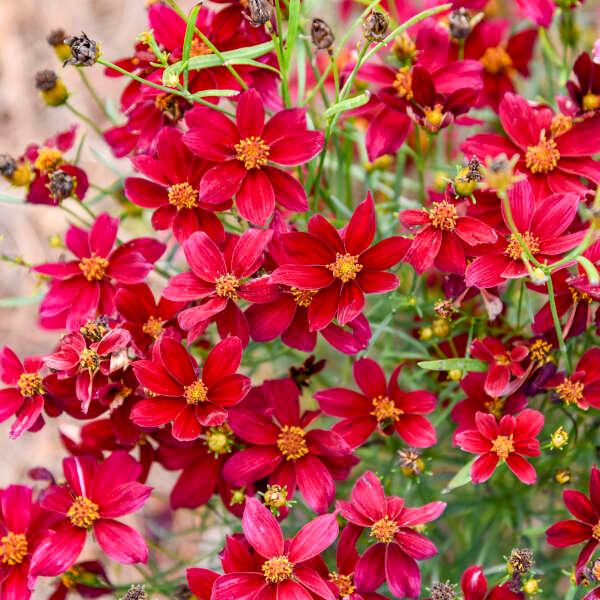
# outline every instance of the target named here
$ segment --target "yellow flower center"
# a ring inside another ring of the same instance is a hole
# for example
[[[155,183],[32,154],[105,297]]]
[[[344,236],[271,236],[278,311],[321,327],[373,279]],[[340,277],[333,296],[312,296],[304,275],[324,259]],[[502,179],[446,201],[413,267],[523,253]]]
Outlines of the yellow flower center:
[[[12,566],[22,563],[28,553],[28,542],[25,534],[9,532],[0,539],[0,558],[2,563],[7,565]]]
[[[430,130],[434,132],[438,131],[442,124],[446,113],[443,112],[443,107],[441,104],[437,104],[433,107],[424,107],[425,120],[426,120],[425,126]]]
[[[211,453],[217,456],[229,453],[232,451],[232,447],[234,442],[232,429],[227,424],[216,427],[211,427],[205,434],[206,443]]]
[[[199,56],[203,56],[212,54],[212,50],[204,42],[197,38],[193,38],[190,50],[190,57]]]
[[[600,522],[597,523],[597,524],[593,526],[592,531],[592,537],[595,539],[600,541]]]
[[[91,342],[99,342],[109,330],[106,324],[99,319],[93,321],[89,319],[85,324],[81,326],[79,331],[85,338]]]
[[[583,96],[582,102],[582,106],[585,112],[586,111],[596,110],[600,108],[600,95],[589,93]]]
[[[538,145],[532,146],[528,146],[525,158],[526,167],[534,174],[546,174],[554,170],[557,166],[560,155],[556,142],[552,139],[546,139],[545,131],[542,131]]]
[[[89,282],[98,281],[102,280],[104,277],[107,269],[109,265],[109,261],[105,258],[97,256],[94,252],[91,257],[86,257],[82,258],[78,265],[84,276]]]
[[[487,72],[491,74],[497,74],[504,73],[511,70],[513,62],[510,56],[504,48],[500,46],[494,47],[487,47],[480,61]]]
[[[252,136],[242,140],[234,146],[237,154],[236,158],[244,163],[244,167],[249,170],[267,165],[270,148],[262,138],[256,136]]]
[[[17,381],[17,385],[22,396],[27,398],[44,394],[45,392],[42,382],[42,377],[37,373],[22,373]]]
[[[44,147],[38,150],[38,155],[34,164],[35,169],[42,172],[49,172],[58,168],[63,163],[62,153],[54,148]]]
[[[164,93],[157,96],[155,100],[155,107],[168,118],[173,122],[178,122],[183,116],[183,111],[176,95]]]
[[[199,379],[193,383],[189,385],[184,387],[184,396],[188,405],[196,405],[206,401],[208,393],[208,388],[201,379]]]
[[[386,516],[374,523],[371,527],[370,536],[375,538],[378,542],[385,543],[391,543],[394,539],[395,535],[400,528],[397,522],[391,519],[386,514]]]
[[[552,137],[556,137],[565,133],[571,129],[573,125],[573,121],[572,117],[559,113],[553,117],[551,122],[550,129]]]
[[[412,76],[410,71],[410,67],[402,67],[397,71],[393,85],[399,96],[407,100],[411,100],[413,96],[412,87]]]
[[[237,290],[241,284],[237,278],[231,274],[219,276],[215,283],[215,292],[220,297],[225,297],[234,300],[238,299]]]
[[[440,202],[434,202],[432,207],[428,212],[432,226],[438,229],[451,231],[455,229],[456,224],[458,217],[457,211],[455,206],[447,201],[445,200]]]
[[[294,299],[297,305],[303,307],[309,307],[311,304],[314,297],[317,293],[317,290],[305,290],[293,287],[292,286],[291,291]]]
[[[280,583],[291,578],[293,573],[294,566],[285,555],[281,555],[272,558],[266,561],[261,567],[265,580],[269,583]]]
[[[306,455],[309,451],[305,439],[305,433],[299,426],[292,426],[285,425],[281,429],[277,439],[277,445],[282,455],[288,460],[296,460]]]
[[[501,398],[494,398],[485,402],[484,405],[488,412],[499,418],[503,415],[503,411],[505,403],[505,400]]]
[[[100,517],[99,506],[88,498],[81,496],[75,498],[73,503],[67,512],[67,515],[74,526],[87,529],[93,525]]]
[[[336,253],[336,261],[327,265],[327,268],[332,272],[333,276],[340,279],[345,283],[356,278],[357,274],[362,270],[363,266],[358,263],[358,256],[351,255],[347,253],[344,254]]]
[[[518,239],[515,234],[511,234],[509,241],[504,251],[505,254],[513,260],[520,260],[523,252],[523,249]],[[528,231],[520,235],[526,247],[528,248],[532,255],[534,255],[540,251],[540,241],[538,237],[534,235],[529,231]]]
[[[592,297],[588,294],[575,289],[570,287],[569,289],[571,293],[573,303],[581,302],[585,302],[589,304],[592,302]]]
[[[168,189],[168,200],[170,204],[176,207],[178,211],[182,209],[191,209],[197,206],[198,198],[198,193],[188,182],[183,182],[172,185]]]
[[[550,361],[550,354],[552,350],[552,344],[541,338],[534,341],[530,348],[530,356],[533,361],[541,365],[545,364]]]
[[[498,457],[502,460],[506,460],[511,453],[514,452],[514,447],[513,436],[512,434],[508,436],[499,435],[492,443],[491,451],[497,454]]]
[[[336,572],[329,572],[329,581],[335,585],[338,589],[338,593],[339,597],[343,600],[350,597],[354,593],[356,589],[354,584],[352,575],[343,575]]]
[[[561,384],[556,387],[556,391],[559,397],[565,404],[569,405],[579,403],[583,398],[584,385],[581,381],[575,382],[568,378],[565,378]]]
[[[92,349],[88,348],[84,348],[80,355],[80,369],[95,370],[99,367],[100,359],[96,351]]]
[[[267,507],[278,509],[286,506],[287,502],[288,491],[286,486],[274,485],[268,485],[266,490],[264,494],[264,502]]]
[[[380,422],[388,420],[397,421],[403,413],[403,411],[395,405],[394,401],[389,398],[390,397],[380,395],[372,399],[373,410],[370,414],[374,416]]]
[[[142,331],[146,334],[150,336],[154,339],[157,339],[163,332],[163,325],[162,321],[158,318],[154,316],[150,316],[149,318],[143,326]]]

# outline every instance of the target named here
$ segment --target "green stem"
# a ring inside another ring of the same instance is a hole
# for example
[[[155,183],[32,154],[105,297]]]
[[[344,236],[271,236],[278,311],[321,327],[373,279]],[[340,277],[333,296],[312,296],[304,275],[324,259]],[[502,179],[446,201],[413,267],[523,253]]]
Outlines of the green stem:
[[[82,113],[72,105],[68,102],[65,102],[64,105],[66,108],[78,118],[84,122],[94,131],[100,136],[102,136],[102,131],[98,126],[93,120]]]
[[[88,91],[91,97],[102,113],[110,120],[112,124],[117,124],[113,118],[107,110],[105,105],[93,86],[85,72],[85,67],[78,67],[77,71],[84,85]]]
[[[562,332],[562,328],[556,305],[553,283],[550,275],[546,281],[547,286],[548,296],[552,318],[561,354],[565,357],[569,374],[570,374],[572,370],[571,359],[567,351]]]

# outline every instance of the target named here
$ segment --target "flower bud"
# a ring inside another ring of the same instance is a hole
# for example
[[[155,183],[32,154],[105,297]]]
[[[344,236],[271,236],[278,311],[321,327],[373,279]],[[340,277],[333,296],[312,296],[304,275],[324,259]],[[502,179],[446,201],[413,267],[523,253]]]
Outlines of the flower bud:
[[[41,95],[45,103],[49,106],[59,106],[65,103],[69,95],[66,86],[53,70],[44,70],[37,73],[35,77],[35,84]]]
[[[543,285],[547,280],[547,276],[541,268],[536,267],[531,270],[530,275],[531,280],[533,284],[538,285]]]
[[[335,40],[335,37],[329,25],[322,19],[318,18],[313,18],[311,25],[311,41],[316,48],[320,50],[330,50]]]
[[[250,23],[254,27],[259,27],[268,23],[272,18],[274,11],[274,7],[270,0],[248,0],[247,4],[247,8],[249,12],[249,17],[247,17]]]
[[[17,164],[14,158],[7,154],[0,154],[0,174],[7,179],[11,178],[17,169]]]
[[[57,29],[50,32],[46,39],[49,45],[52,46],[57,56],[62,63],[69,58],[71,54],[71,50],[69,46],[65,41],[67,35],[63,29]]]
[[[372,10],[365,18],[362,25],[363,29],[363,35],[367,41],[376,43],[384,40],[389,26],[389,19],[386,13],[379,10]]]
[[[432,330],[435,336],[441,338],[447,337],[450,331],[450,327],[448,321],[442,318],[438,318],[440,319],[435,319],[432,323]]]
[[[571,473],[569,469],[557,469],[554,477],[555,481],[561,485],[565,485],[571,481]]]
[[[425,471],[425,463],[421,456],[420,452],[416,449],[410,448],[399,450],[397,454],[398,456],[398,464],[403,474],[408,477],[418,477]]]
[[[527,548],[522,549],[516,548],[511,551],[507,566],[508,572],[511,574],[518,574],[522,575],[527,573],[533,566],[535,562],[533,552]]]
[[[568,444],[569,438],[568,432],[561,426],[553,432],[551,436],[551,446],[553,449],[557,449],[561,450]]]
[[[95,64],[100,55],[100,48],[96,41],[92,40],[83,32],[78,36],[73,36],[65,39],[65,43],[70,47],[70,57],[64,61],[64,65],[69,64],[77,66],[91,66]]]
[[[392,46],[392,52],[399,61],[412,63],[417,55],[417,48],[415,43],[411,37],[405,32],[396,37]]]
[[[459,369],[453,369],[449,371],[448,370],[447,376],[450,381],[459,381],[462,379],[463,375],[463,371]]]
[[[478,184],[482,179],[481,164],[477,158],[473,157],[466,166],[462,168],[452,182],[454,191],[458,196],[465,197],[471,196],[476,189]]]
[[[473,28],[468,10],[463,7],[460,7],[449,14],[448,19],[448,25],[451,36],[456,40],[465,40],[471,32]]]
[[[32,173],[28,161],[18,161],[9,155],[5,154],[0,154],[0,174],[12,185],[18,187],[24,187],[28,185],[32,178]]]
[[[132,585],[123,597],[122,600],[149,600],[149,595],[147,594],[143,585]]]
[[[522,589],[526,594],[530,596],[538,594],[541,591],[539,585],[540,580],[532,577],[523,583]]]

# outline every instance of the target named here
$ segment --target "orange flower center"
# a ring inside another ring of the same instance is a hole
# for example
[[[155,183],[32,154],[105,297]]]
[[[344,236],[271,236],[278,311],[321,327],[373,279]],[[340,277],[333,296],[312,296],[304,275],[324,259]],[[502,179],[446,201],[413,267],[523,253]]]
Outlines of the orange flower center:
[[[270,148],[262,138],[256,136],[252,136],[242,140],[234,146],[237,154],[237,159],[244,163],[244,167],[248,170],[261,167],[267,164],[270,151]]]
[[[189,385],[184,387],[184,396],[188,405],[196,405],[206,401],[208,393],[208,388],[201,379],[199,379],[193,383]]]
[[[488,412],[499,418],[503,415],[503,411],[505,403],[505,400],[500,398],[494,398],[485,402],[484,405]]]
[[[566,377],[561,384],[556,387],[556,391],[559,397],[565,404],[569,405],[579,403],[583,398],[584,385],[581,381],[576,382]]]
[[[557,166],[560,155],[556,142],[552,139],[546,139],[545,131],[542,131],[539,143],[534,146],[528,146],[525,158],[526,167],[534,174],[540,173],[546,174],[554,170]]]
[[[410,67],[403,67],[397,71],[393,85],[397,92],[398,96],[399,96],[407,100],[411,100],[413,96],[412,87],[412,76],[410,71]]]
[[[281,508],[287,505],[287,500],[288,492],[286,486],[274,485],[268,485],[266,490],[264,494],[264,502],[267,507],[277,509]]]
[[[45,392],[42,382],[42,377],[37,373],[22,373],[17,381],[17,385],[22,396],[27,398],[44,394]]]
[[[523,252],[523,249],[515,234],[511,234],[508,244],[504,251],[505,254],[509,256],[513,260],[520,260]],[[540,251],[540,241],[538,237],[534,235],[529,231],[521,234],[521,237],[527,248],[528,248],[532,255],[534,255]]]
[[[197,38],[193,38],[190,50],[190,57],[199,56],[203,56],[212,54],[212,50],[201,40]]]
[[[600,95],[589,93],[583,96],[582,102],[582,106],[585,112],[586,111],[596,110],[600,108]]]
[[[296,460],[308,454],[309,450],[308,450],[305,438],[305,433],[299,426],[292,426],[284,425],[281,429],[277,439],[277,445],[282,455],[288,460]]]
[[[400,528],[397,522],[391,519],[386,514],[386,516],[374,523],[371,527],[370,536],[375,538],[378,542],[385,543],[391,543],[394,539],[395,535]]]
[[[80,368],[86,370],[95,370],[99,367],[100,359],[96,351],[90,348],[84,348],[80,355]]]
[[[428,213],[432,226],[438,229],[451,231],[455,229],[456,224],[458,217],[457,211],[455,206],[447,201],[446,200],[439,202],[434,202]]]
[[[9,532],[0,539],[0,558],[2,563],[12,566],[22,563],[28,553],[28,542],[25,534]]]
[[[292,286],[291,291],[294,299],[297,305],[303,307],[309,307],[311,304],[313,299],[317,292],[317,290],[305,290],[293,287]]]
[[[499,435],[492,443],[491,451],[497,454],[498,457],[502,460],[506,460],[511,453],[514,452],[514,447],[513,436],[512,434],[508,436]]]
[[[338,594],[341,599],[345,599],[348,598],[355,592],[356,588],[354,584],[352,575],[343,575],[336,572],[329,572],[329,581],[335,585],[338,589]]]
[[[154,316],[150,316],[149,318],[143,326],[142,331],[146,334],[150,336],[154,339],[157,339],[162,334],[163,330],[163,325],[162,321],[158,318]]]
[[[155,107],[169,119],[174,122],[178,122],[183,116],[183,111],[176,95],[164,93],[158,95],[155,100]]]
[[[546,364],[549,360],[550,354],[552,350],[552,344],[541,338],[535,341],[534,341],[530,348],[530,355],[532,360],[540,364]]]
[[[374,416],[380,422],[388,420],[397,421],[404,412],[396,406],[393,400],[392,400],[386,396],[376,396],[372,401],[373,409],[370,414]]]
[[[344,254],[336,253],[336,261],[327,265],[327,268],[332,272],[333,276],[340,279],[345,283],[356,278],[356,275],[362,270],[363,266],[358,263],[358,256],[351,255],[347,253]]]
[[[107,269],[109,265],[109,261],[105,258],[98,256],[93,252],[92,256],[82,258],[78,265],[84,276],[89,282],[98,281],[102,280],[104,277]]]
[[[74,526],[87,529],[93,525],[100,517],[99,506],[88,498],[81,496],[75,498],[73,503],[67,512],[67,515]]]
[[[556,137],[565,133],[571,129],[573,125],[573,118],[569,116],[559,113],[553,117],[551,122],[550,129],[552,137]]]
[[[425,125],[430,131],[434,132],[438,131],[442,124],[446,113],[443,112],[443,106],[440,104],[435,104],[434,108],[430,107],[424,107],[424,113],[426,122]]]
[[[215,282],[215,291],[218,296],[235,300],[238,298],[237,290],[240,285],[240,281],[236,277],[231,274],[226,274],[217,278]]]
[[[592,527],[592,537],[595,539],[600,541],[600,522],[597,523],[597,524]]]
[[[42,172],[48,172],[53,171],[59,167],[63,163],[62,153],[57,149],[46,147],[44,147],[38,150],[38,154],[34,164],[35,169]]]
[[[198,193],[188,182],[183,182],[172,185],[168,189],[168,199],[169,203],[177,208],[177,210],[186,209],[191,209],[197,206],[198,197]]]
[[[590,304],[593,300],[591,296],[584,292],[579,291],[574,288],[569,287],[569,290],[571,293],[573,303],[584,302]]]
[[[211,452],[216,456],[231,452],[234,440],[233,437],[233,433],[230,427],[226,424],[218,427],[211,427],[205,434],[206,444]]]
[[[480,61],[487,72],[491,74],[500,74],[509,71],[512,67],[513,62],[510,56],[504,48],[500,46],[494,47],[487,47]]]
[[[293,573],[294,566],[285,555],[282,555],[271,558],[263,563],[261,568],[265,579],[268,583],[280,583],[291,578]]]

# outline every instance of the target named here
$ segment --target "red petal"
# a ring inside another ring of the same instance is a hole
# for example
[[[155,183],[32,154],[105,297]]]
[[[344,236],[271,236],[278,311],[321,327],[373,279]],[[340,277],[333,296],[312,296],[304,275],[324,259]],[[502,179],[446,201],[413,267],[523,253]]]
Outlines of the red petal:
[[[133,366],[135,375],[141,385],[147,388],[157,394],[168,396],[177,397],[181,396],[183,392],[183,387],[171,378],[169,374],[162,365],[146,360],[137,360]]]
[[[421,587],[421,578],[419,568],[415,560],[410,557],[396,544],[391,543],[386,546],[385,565],[385,572],[388,585],[392,594],[399,598],[419,598]]]
[[[70,522],[64,521],[62,525],[54,531],[49,531],[47,535],[36,549],[31,559],[30,576],[57,576],[68,570],[77,560],[83,549],[87,534],[85,529],[73,527]]]
[[[347,251],[353,255],[358,255],[365,251],[370,245],[374,239],[376,227],[375,211],[374,202],[369,191],[365,200],[357,206],[352,215],[349,222],[344,231],[344,239]]]
[[[425,448],[433,446],[437,441],[435,429],[429,421],[425,417],[418,415],[402,415],[395,425],[396,430],[400,436],[409,446],[413,446],[419,448]]]
[[[183,386],[191,384],[197,380],[196,367],[196,362],[179,341],[169,337],[161,336],[156,345],[156,349],[163,365],[171,376]]]
[[[335,485],[330,473],[320,460],[314,456],[309,454],[296,462],[296,474],[298,486],[306,502],[316,513],[321,514],[327,511],[328,507],[334,499],[335,493]]]
[[[493,473],[499,461],[498,456],[494,453],[489,452],[479,457],[473,464],[471,467],[471,478],[474,483],[481,483],[487,481]]]
[[[196,232],[185,241],[183,245],[187,261],[192,271],[200,278],[208,282],[212,282],[220,276],[227,274],[227,268],[221,252],[212,239],[205,232]]]
[[[258,226],[264,226],[272,215],[275,208],[275,196],[273,188],[269,179],[265,173],[260,169],[253,169],[248,171],[236,195],[236,202],[240,215],[245,219],[251,223]]]
[[[511,471],[524,483],[530,485],[534,484],[536,482],[537,476],[535,469],[531,464],[520,455],[515,453],[511,453],[506,460],[506,462]]]
[[[386,513],[385,493],[380,479],[372,472],[368,471],[356,481],[351,492],[351,500],[356,510],[368,517],[373,522],[377,521],[384,517]]]
[[[272,230],[249,229],[238,240],[233,250],[231,261],[232,269],[235,276],[239,278],[244,278],[249,276],[255,272],[262,264],[264,251],[271,239],[272,235]]]
[[[164,397],[156,397],[140,401],[133,407],[130,417],[133,422],[141,427],[155,427],[163,425],[174,420],[184,407],[183,400]]]
[[[269,159],[275,163],[286,166],[296,166],[301,165],[309,161],[317,155],[323,149],[324,143],[324,136],[321,132],[308,130],[300,133],[291,133],[280,139],[270,148]]]
[[[592,537],[592,529],[589,525],[573,520],[563,520],[553,525],[545,531],[548,544],[557,547],[565,547],[578,544],[582,542],[586,541]]]
[[[236,113],[236,120],[241,140],[253,136],[260,137],[263,131],[265,114],[262,100],[258,92],[254,89],[249,89],[240,95],[239,98]]]
[[[563,493],[563,499],[568,510],[578,520],[594,525],[598,522],[598,516],[590,500],[581,492],[574,490],[565,490]]]
[[[382,270],[390,268],[402,260],[411,244],[411,240],[400,236],[392,236],[381,241],[374,245],[363,253],[360,257],[360,263],[366,268],[374,270]]]
[[[284,550],[284,540],[280,525],[269,509],[255,498],[251,497],[246,500],[246,504],[242,519],[242,526],[245,536],[252,547],[263,557],[268,558],[282,555]]]
[[[111,519],[101,519],[93,525],[94,534],[99,545],[108,556],[118,562],[125,564],[146,563],[148,558],[148,548],[142,536],[136,531],[127,525]]]
[[[288,552],[289,559],[293,563],[301,563],[319,555],[336,541],[339,531],[336,514],[326,514],[318,517],[309,522],[301,528],[291,541]]]
[[[225,339],[215,345],[208,355],[205,362],[202,373],[202,378],[205,384],[210,388],[217,383],[221,379],[236,372],[240,364],[242,355],[242,346],[239,338],[231,336]]]

